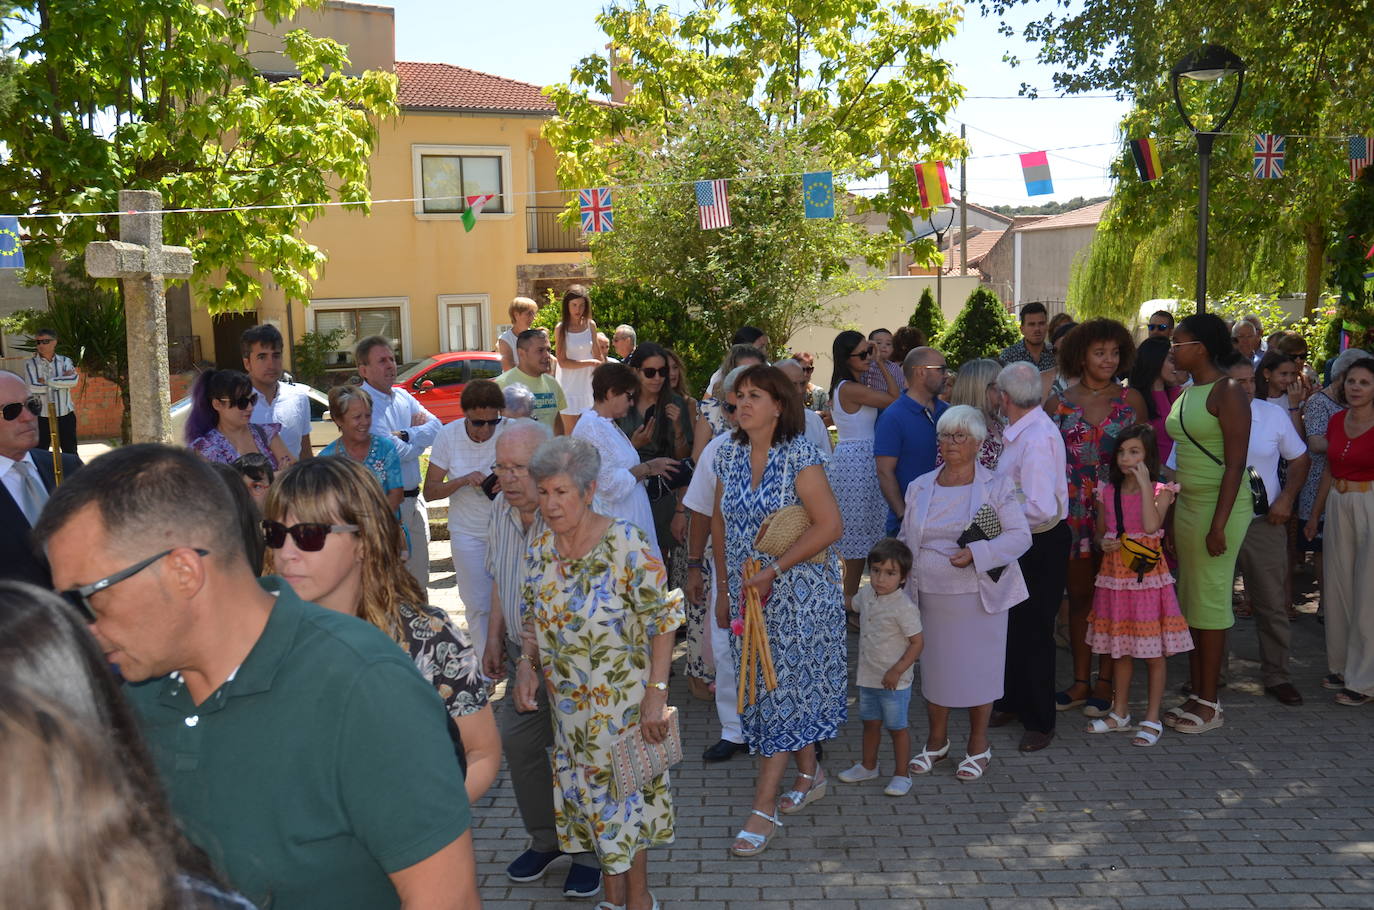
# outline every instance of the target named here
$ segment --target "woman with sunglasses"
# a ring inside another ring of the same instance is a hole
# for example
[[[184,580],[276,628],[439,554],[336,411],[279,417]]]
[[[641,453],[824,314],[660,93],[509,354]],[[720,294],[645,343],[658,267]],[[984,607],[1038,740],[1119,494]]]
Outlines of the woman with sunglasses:
[[[880,391],[864,384],[863,378],[878,355],[878,345],[857,331],[849,330],[838,334],[832,344],[833,372],[830,387],[833,420],[838,434],[838,442],[824,469],[843,518],[844,532],[835,549],[844,563],[844,606],[854,625],[851,604],[860,584],[867,556],[875,543],[885,535],[886,505],[879,483],[873,449],[874,431],[879,411],[892,403],[902,393],[890,369],[880,369],[885,388]]]
[[[389,504],[399,519],[404,492],[399,455],[391,438],[372,433],[372,399],[360,386],[340,385],[330,389],[329,396],[330,416],[340,431],[340,437],[321,450],[319,456],[344,456],[362,464],[377,478]]]
[[[402,532],[373,477],[362,466],[346,458],[310,458],[282,474],[269,492],[263,525],[268,551],[264,572],[281,576],[302,599],[344,614],[359,617],[382,630],[410,654],[421,674],[430,681],[445,702],[469,800],[478,800],[493,783],[500,764],[499,738],[476,654],[467,636],[455,627],[443,611],[425,603],[426,595],[404,565]]]
[[[185,426],[185,438],[189,447],[209,461],[231,464],[242,455],[257,451],[267,457],[274,470],[283,470],[295,461],[279,437],[281,425],[277,423],[252,424],[250,418],[257,396],[248,375],[240,371],[211,369],[204,372],[197,378],[190,392],[192,407]]]
[[[626,363],[639,376],[640,386],[636,400],[625,415],[615,422],[630,438],[643,462],[666,458],[676,462],[687,458],[692,450],[693,428],[686,400],[672,390],[669,384],[668,356],[665,348],[647,341],[637,346]],[[673,534],[673,520],[680,506],[681,489],[674,491],[667,484],[655,481],[647,484],[655,528],[651,540],[658,540],[671,579],[676,571],[673,547],[679,541]]]
[[[447,498],[450,548],[459,595],[464,605],[467,627],[480,659],[485,649],[492,599],[493,578],[486,570],[488,551],[487,535],[498,487],[494,471],[497,438],[509,422],[500,415],[506,401],[503,389],[492,380],[478,379],[465,384],[459,400],[465,416],[444,426],[432,445],[422,491],[426,501],[433,502]]]
[[[600,467],[596,481],[595,506],[599,514],[627,521],[644,532],[655,555],[660,555],[661,543],[656,531],[654,516],[644,481],[652,476],[669,477],[677,470],[677,461],[665,456],[644,461],[619,424],[632,409],[641,386],[641,380],[632,369],[622,364],[608,363],[595,369],[592,376],[593,405],[573,429],[572,437],[584,439],[596,448],[600,456]]]

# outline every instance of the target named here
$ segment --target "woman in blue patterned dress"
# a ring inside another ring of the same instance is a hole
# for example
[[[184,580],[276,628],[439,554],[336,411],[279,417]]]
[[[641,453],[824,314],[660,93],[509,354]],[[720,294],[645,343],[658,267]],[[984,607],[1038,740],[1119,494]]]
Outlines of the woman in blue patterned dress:
[[[385,497],[398,518],[404,491],[401,474],[401,466],[394,442],[390,438],[371,433],[372,407],[371,397],[359,386],[339,385],[329,391],[330,414],[340,431],[340,437],[321,450],[320,457],[333,456],[344,456],[362,464],[378,481]]]
[[[718,600],[729,598],[731,617],[739,617],[743,586],[755,588],[763,599],[765,623],[778,685],[771,692],[760,685],[741,716],[741,727],[751,751],[761,755],[752,811],[730,850],[739,857],[760,854],[780,824],[776,812],[793,813],[824,795],[827,781],[816,760],[815,742],[834,737],[846,718],[846,645],[839,568],[828,548],[842,536],[843,524],[823,468],[824,455],[804,437],[804,417],[798,389],[780,369],[757,364],[738,376],[735,389],[737,432],[717,450],[713,466],[718,480],[712,532]],[[783,555],[775,558],[757,551],[754,541],[765,518],[779,509],[800,503],[806,508],[811,525]],[[790,756],[797,762],[798,779],[779,801],[778,790]],[[742,578],[745,561],[753,557],[765,568],[751,577]],[[740,641],[732,638],[732,652],[739,671]],[[807,561],[821,552],[826,554],[820,563]]]

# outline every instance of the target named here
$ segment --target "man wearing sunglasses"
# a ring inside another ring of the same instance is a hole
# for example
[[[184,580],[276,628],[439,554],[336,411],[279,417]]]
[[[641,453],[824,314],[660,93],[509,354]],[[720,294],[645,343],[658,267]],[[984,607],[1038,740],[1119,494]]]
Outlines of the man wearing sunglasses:
[[[1148,338],[1161,337],[1171,339],[1175,324],[1174,316],[1167,311],[1159,310],[1152,314],[1147,325]]]
[[[41,328],[34,334],[35,354],[25,361],[25,374],[30,387],[44,387],[56,407],[58,435],[61,452],[73,455],[78,453],[77,422],[69,387],[52,387],[51,380],[75,380],[78,375],[74,364],[70,358],[56,353],[58,337],[53,329]],[[38,428],[39,436],[37,447],[47,449],[51,445],[46,398],[40,394],[39,398],[44,402],[44,412]]]
[[[478,905],[469,807],[441,699],[400,647],[374,626],[301,600],[280,577],[257,578],[250,567],[231,491],[208,464],[187,449],[145,444],[122,447],[102,456],[55,491],[34,534],[52,563],[54,583],[65,600],[84,613],[107,660],[118,667],[175,815],[189,838],[212,855],[231,885],[260,907],[474,907]]]
[[[0,494],[0,579],[26,581],[46,587],[50,584],[48,568],[32,547],[31,531],[55,484],[51,450],[38,448],[39,428],[46,419],[41,398],[31,395],[27,382],[17,374],[0,370],[0,486],[3,490]],[[81,467],[81,462],[77,455],[62,454],[64,478]]]
[[[372,399],[372,432],[377,435],[394,438],[401,463],[404,495],[401,507],[402,520],[407,530],[410,548],[406,561],[407,568],[424,590],[428,590],[430,536],[427,508],[421,494],[421,477],[419,458],[434,441],[442,427],[440,420],[422,406],[406,389],[393,386],[398,369],[390,341],[375,335],[360,340],[355,349],[355,359],[363,388]]]

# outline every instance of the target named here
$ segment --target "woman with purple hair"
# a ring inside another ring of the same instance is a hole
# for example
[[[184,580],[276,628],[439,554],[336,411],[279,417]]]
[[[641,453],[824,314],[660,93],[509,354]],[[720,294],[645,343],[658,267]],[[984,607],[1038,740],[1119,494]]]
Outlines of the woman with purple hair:
[[[242,455],[256,452],[266,457],[274,470],[281,471],[295,462],[279,436],[281,425],[277,423],[253,424],[250,419],[257,395],[247,374],[239,371],[211,369],[201,374],[191,388],[192,407],[185,426],[185,436],[188,446],[208,461],[231,464]]]

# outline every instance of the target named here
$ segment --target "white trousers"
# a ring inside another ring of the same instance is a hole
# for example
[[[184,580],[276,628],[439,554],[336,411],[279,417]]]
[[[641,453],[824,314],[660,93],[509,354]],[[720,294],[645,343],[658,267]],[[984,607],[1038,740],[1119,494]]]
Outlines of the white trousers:
[[[710,631],[711,643],[715,664],[715,704],[721,728],[721,738],[738,744],[744,742],[740,720],[737,710],[737,685],[736,670],[731,649],[731,631],[719,628],[715,620],[714,595],[708,601],[705,622]]]
[[[485,569],[488,547],[486,539],[450,530],[450,547],[455,573],[456,586],[464,607],[468,633],[480,662],[483,654],[488,632],[493,588],[493,579]]]
[[[417,581],[428,599],[429,565],[428,549],[430,538],[427,508],[421,497],[404,497],[401,506],[401,519],[408,532],[410,549],[406,562],[406,568]]]

